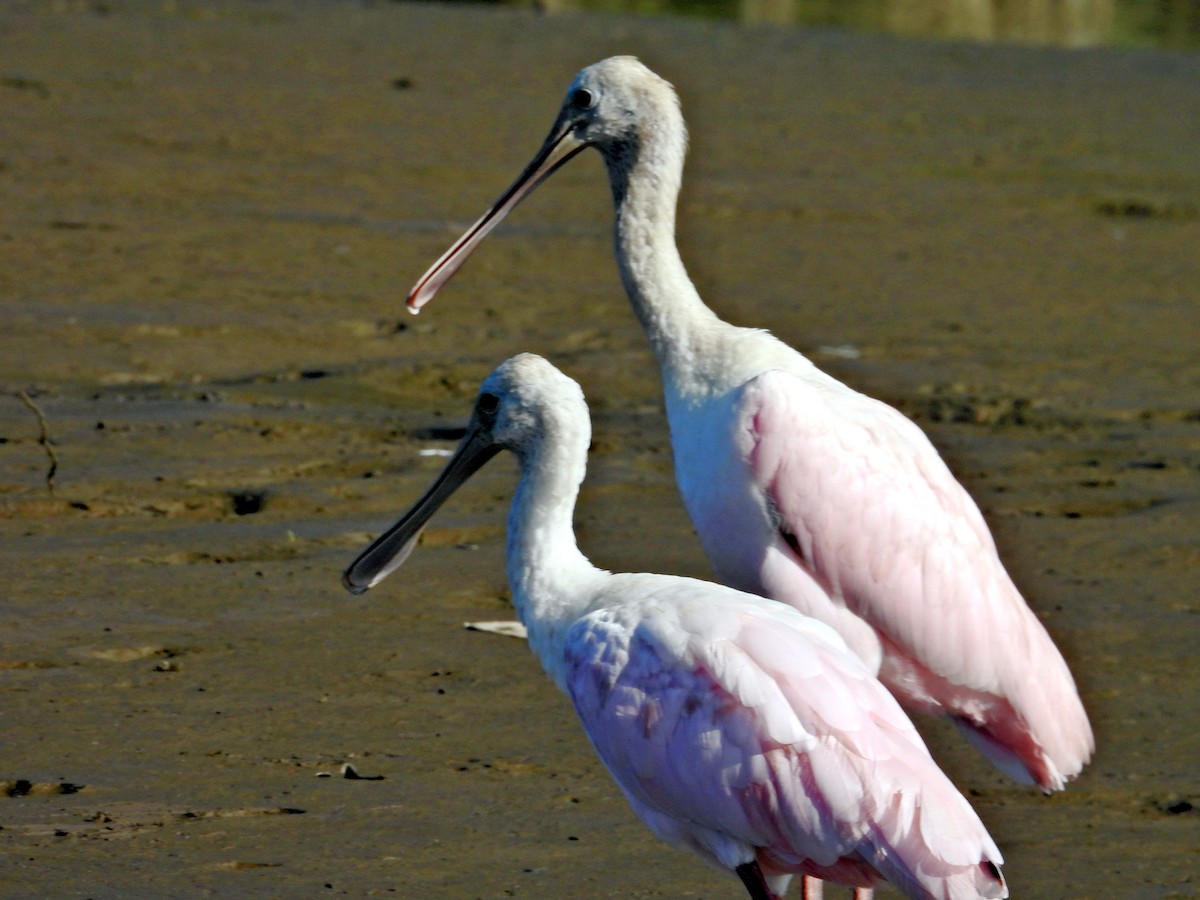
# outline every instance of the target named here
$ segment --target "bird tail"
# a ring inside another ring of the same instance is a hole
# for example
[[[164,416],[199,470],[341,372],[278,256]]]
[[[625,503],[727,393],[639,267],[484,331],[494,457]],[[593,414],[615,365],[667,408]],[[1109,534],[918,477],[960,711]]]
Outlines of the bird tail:
[[[1002,856],[973,809],[946,778],[942,783],[926,782],[917,794],[896,791],[888,809],[879,811],[871,832],[859,847],[860,854],[885,877],[910,897],[926,900],[972,900],[1008,897],[1008,889],[1000,869]]]

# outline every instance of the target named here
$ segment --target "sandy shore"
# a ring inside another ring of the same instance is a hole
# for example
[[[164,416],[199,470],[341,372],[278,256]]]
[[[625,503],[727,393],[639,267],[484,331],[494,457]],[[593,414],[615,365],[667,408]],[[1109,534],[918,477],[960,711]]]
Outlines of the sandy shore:
[[[606,568],[709,574],[674,491],[656,372],[611,264],[609,195],[598,157],[583,157],[542,188],[418,320],[401,309],[410,283],[505,186],[540,142],[576,69],[613,52],[635,53],[679,87],[693,143],[680,212],[681,243],[701,292],[729,320],[768,327],[850,384],[891,401],[921,422],[981,503],[1016,579],[1069,659],[1097,728],[1097,759],[1066,793],[1047,799],[1006,782],[937,723],[919,723],[1002,847],[1013,897],[1196,897],[1200,836],[1197,498],[1200,463],[1196,297],[1200,289],[1200,60],[1194,55],[963,46],[817,32],[409,4],[108,2],[102,5],[18,3],[0,9],[0,385],[0,782],[2,897],[396,894],[409,897],[737,897],[738,884],[651,839],[595,759],[571,713],[520,641],[464,631],[463,621],[509,616],[501,555],[512,464],[498,462],[444,511],[405,570],[367,598],[350,598],[337,583],[343,564],[429,482],[466,415],[480,377],[515,351],[540,351],[582,382],[594,407],[596,440],[578,523],[584,550]],[[35,407],[43,415],[58,463],[50,492]]]

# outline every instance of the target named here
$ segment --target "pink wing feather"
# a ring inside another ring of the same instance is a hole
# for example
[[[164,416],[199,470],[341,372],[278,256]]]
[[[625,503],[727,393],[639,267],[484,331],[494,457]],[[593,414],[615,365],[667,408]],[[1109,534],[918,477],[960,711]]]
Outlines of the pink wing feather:
[[[783,583],[803,569],[838,603],[869,623],[879,635],[885,652],[880,677],[911,709],[952,715],[999,766],[1049,789],[1058,788],[1082,769],[1094,746],[1091,729],[1065,661],[1008,576],[981,513],[920,429],[893,408],[844,387],[771,370],[741,389],[739,442],[753,482],[775,517],[785,552],[766,555],[760,575],[763,594],[787,596]]]
[[[636,609],[604,609],[578,622],[567,637],[568,690],[593,745],[641,817],[665,841],[694,850],[730,869],[746,861],[747,847],[768,875],[802,872],[848,884],[871,885],[881,874],[913,896],[968,897],[1007,895],[996,869],[1002,858],[972,809],[938,768],[897,703],[832,631],[780,605],[748,602],[747,597],[706,584],[674,579],[659,599],[651,595]],[[693,598],[676,599],[680,585],[696,585]]]

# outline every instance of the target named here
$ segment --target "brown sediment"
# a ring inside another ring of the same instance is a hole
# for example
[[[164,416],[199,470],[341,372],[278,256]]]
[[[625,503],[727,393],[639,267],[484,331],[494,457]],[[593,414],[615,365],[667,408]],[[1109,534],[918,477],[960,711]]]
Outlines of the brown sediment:
[[[0,572],[0,782],[0,850],[7,861],[2,892],[14,896],[397,891],[401,896],[738,896],[737,883],[657,844],[629,811],[558,695],[521,642],[463,629],[462,622],[508,617],[502,531],[513,471],[498,463],[445,509],[405,569],[364,599],[341,591],[341,567],[428,484],[466,417],[479,380],[507,355],[539,351],[581,382],[593,407],[596,443],[577,521],[584,550],[606,568],[709,574],[675,494],[657,374],[611,260],[609,194],[598,159],[580,158],[535,194],[418,319],[402,309],[410,284],[509,182],[540,142],[576,69],[612,52],[635,53],[679,87],[693,141],[679,217],[683,252],[704,297],[729,321],[768,327],[852,385],[894,403],[925,426],[988,514],[1013,574],[1069,660],[1096,726],[1099,753],[1080,779],[1050,799],[1006,782],[943,725],[921,726],[1000,844],[1014,897],[1188,893],[1194,886],[1198,676],[1197,501],[1200,360],[1193,337],[1200,280],[1200,173],[1195,164],[1200,66],[1194,55],[970,46],[733,26],[406,4],[114,2],[8,5],[0,15],[4,140],[0,152]],[[371,778],[318,778],[348,763]],[[58,465],[49,493],[45,434]]]

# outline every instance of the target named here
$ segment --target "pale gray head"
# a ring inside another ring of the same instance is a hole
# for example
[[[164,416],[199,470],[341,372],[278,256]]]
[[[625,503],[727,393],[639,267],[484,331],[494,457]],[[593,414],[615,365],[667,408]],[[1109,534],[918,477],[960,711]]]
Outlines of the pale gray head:
[[[571,85],[561,111],[557,130],[569,129],[574,140],[584,145],[596,147],[604,156],[627,156],[630,148],[642,143],[649,134],[671,132],[685,139],[686,133],[677,96],[672,86],[632,56],[619,56],[606,59],[582,70]]]
[[[676,191],[686,145],[686,132],[677,97],[671,85],[631,56],[619,56],[603,60],[582,70],[574,79],[548,137],[534,158],[497,202],[426,272],[409,293],[407,306],[414,314],[430,301],[472,253],[485,236],[505,218],[517,204],[563,164],[587,147],[595,147],[604,156],[618,204],[623,196],[630,172],[645,148],[655,147],[655,177],[672,179]]]
[[[343,574],[343,585],[354,594],[364,593],[401,565],[415,546],[423,527],[446,500],[479,469],[502,449],[513,451],[521,461],[523,470],[535,464],[539,451],[550,442],[566,446],[568,451],[584,458],[590,437],[590,421],[581,387],[540,356],[523,353],[500,364],[482,384],[466,432],[455,453],[432,486],[412,508],[358,556]]]
[[[510,450],[522,458],[529,456],[545,441],[583,440],[586,449],[590,428],[585,398],[580,386],[541,356],[525,352],[509,359],[496,368],[481,385],[468,431],[477,430],[499,448]]]

